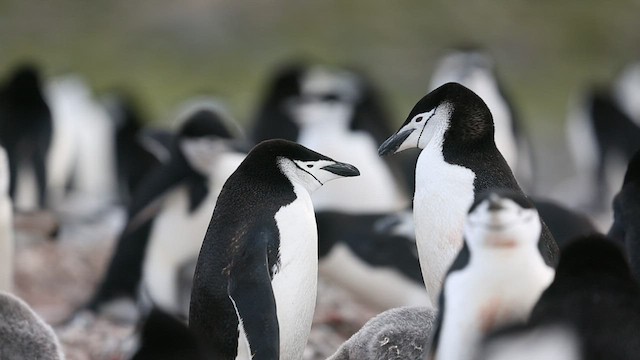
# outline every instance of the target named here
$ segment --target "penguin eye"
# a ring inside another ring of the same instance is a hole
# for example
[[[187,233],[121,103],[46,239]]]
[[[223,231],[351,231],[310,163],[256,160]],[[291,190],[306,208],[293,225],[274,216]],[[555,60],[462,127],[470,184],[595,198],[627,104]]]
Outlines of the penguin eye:
[[[423,116],[417,116],[415,120],[417,122],[421,122],[423,120]]]
[[[306,164],[307,168],[313,168],[313,164],[307,164],[307,166]]]

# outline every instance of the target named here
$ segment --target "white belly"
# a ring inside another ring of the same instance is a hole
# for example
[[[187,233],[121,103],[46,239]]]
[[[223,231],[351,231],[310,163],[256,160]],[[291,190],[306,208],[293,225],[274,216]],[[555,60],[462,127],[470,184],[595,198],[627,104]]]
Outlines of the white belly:
[[[440,148],[433,149],[428,147],[421,152],[416,168],[416,190],[414,200],[414,215],[416,230],[416,239],[420,263],[427,290],[433,304],[436,304],[445,275],[462,245],[464,220],[474,197],[474,184],[475,174],[470,170],[460,166],[448,164],[444,161]]]
[[[280,334],[280,359],[300,360],[302,356],[310,332],[315,305],[317,289],[318,252],[317,245],[317,230],[314,213],[310,198],[306,190],[296,186],[295,190],[298,196],[297,200],[280,210],[275,216],[280,232],[280,267],[278,273],[272,278],[272,286],[276,302]]]
[[[438,346],[437,360],[471,360],[482,337],[492,330],[511,323],[524,323],[528,318],[532,309],[540,295],[553,279],[553,270],[545,265],[537,249],[533,248],[529,254],[520,254],[509,251],[496,253],[482,261],[472,261],[464,270],[452,273],[448,278],[445,287],[445,315]]]
[[[146,289],[155,303],[163,309],[172,313],[182,313],[187,314],[186,309],[180,309],[177,279],[178,268],[186,262],[197,257],[201,247],[215,204],[217,197],[215,193],[211,191],[196,210],[192,213],[188,213],[189,200],[186,188],[181,187],[168,196],[162,210],[155,220],[151,232],[143,269],[143,282]]]

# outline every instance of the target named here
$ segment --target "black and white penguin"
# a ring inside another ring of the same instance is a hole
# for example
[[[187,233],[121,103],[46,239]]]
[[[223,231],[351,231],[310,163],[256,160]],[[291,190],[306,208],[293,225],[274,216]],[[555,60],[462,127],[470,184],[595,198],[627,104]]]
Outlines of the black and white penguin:
[[[640,149],[632,158],[629,164],[625,175],[623,184],[618,194],[614,197],[613,204],[614,221],[608,233],[608,237],[616,241],[624,247],[633,274],[638,281],[640,281],[640,227],[637,222],[640,217]]]
[[[581,359],[587,360],[604,359],[636,359],[640,346],[640,339],[637,335],[640,328],[640,287],[633,277],[623,252],[615,243],[603,235],[593,234],[572,242],[562,249],[554,280],[541,296],[531,313],[529,324],[535,329],[543,326],[554,325],[568,326],[576,332],[580,345]]]
[[[13,208],[11,199],[9,193],[9,165],[7,155],[4,149],[0,146],[0,291],[13,292],[14,274],[14,248],[15,246],[13,225]]]
[[[424,281],[431,299],[435,304],[447,271],[463,244],[463,227],[467,212],[479,193],[490,188],[503,188],[522,193],[510,169],[495,145],[493,137],[493,124],[491,114],[484,102],[472,91],[457,83],[448,83],[424,96],[415,106],[399,130],[379,147],[379,153],[383,156],[416,147],[422,149],[416,165],[416,187],[413,206],[416,232],[416,239]],[[548,265],[556,264],[558,248],[543,221],[542,226],[542,255]]]
[[[51,113],[42,91],[39,72],[33,65],[27,64],[15,69],[9,79],[0,91],[0,142],[4,147],[8,155],[10,174],[9,192],[17,208],[32,210],[39,208],[45,208],[47,204],[47,158],[52,136],[52,124]],[[35,178],[34,189],[20,189],[28,184]]]
[[[552,282],[554,273],[553,268],[546,264],[540,251],[542,223],[537,211],[526,197],[518,191],[490,190],[480,195],[470,209],[464,227],[464,245],[447,275],[440,298],[440,311],[437,329],[433,339],[432,352],[437,360],[460,360],[471,359],[482,337],[495,328],[513,323],[524,323],[543,290]]]
[[[62,360],[65,358],[61,346],[57,337],[52,328],[21,299],[9,293],[0,292],[0,358],[5,359],[31,359],[54,360]]]
[[[301,359],[310,330],[316,299],[318,249],[316,223],[310,193],[331,180],[342,177],[359,175],[358,170],[351,165],[335,161],[295,143],[284,140],[268,140],[257,145],[228,179],[219,196],[196,266],[189,318],[189,326],[210,348],[217,359]]]
[[[179,270],[184,264],[197,257],[218,194],[225,180],[235,169],[244,157],[244,153],[236,149],[234,143],[238,137],[237,129],[218,103],[196,101],[187,105],[178,116],[182,123],[170,149],[170,160],[150,173],[141,183],[128,210],[127,224],[121,235],[103,280],[87,306],[89,310],[105,313],[111,313],[109,305],[119,304],[118,299],[135,300],[142,282],[144,298],[169,313],[186,317],[188,307],[177,290],[183,287],[179,282]]]
[[[358,360],[362,359],[375,360],[423,359],[428,353],[433,330],[437,319],[437,310],[430,307],[402,307],[384,311],[368,321],[360,330],[353,335],[331,356],[326,360]]]
[[[534,167],[533,154],[529,140],[523,131],[519,118],[516,113],[512,102],[506,94],[505,90],[496,73],[494,59],[486,52],[478,48],[462,48],[447,52],[438,61],[432,75],[430,89],[433,90],[442,85],[449,82],[456,82],[470,89],[483,99],[492,114],[495,132],[494,136],[497,147],[521,184],[530,189],[534,183]]]

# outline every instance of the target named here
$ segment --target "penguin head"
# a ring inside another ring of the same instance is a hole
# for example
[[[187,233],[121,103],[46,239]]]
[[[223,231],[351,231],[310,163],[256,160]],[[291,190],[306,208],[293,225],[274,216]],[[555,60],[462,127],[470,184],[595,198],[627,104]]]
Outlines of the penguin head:
[[[624,179],[622,187],[618,194],[614,198],[613,203],[614,217],[614,221],[608,234],[609,237],[617,241],[624,242],[625,240],[628,227],[634,225],[640,216],[640,149],[632,158],[629,163]]]
[[[34,104],[39,104],[44,101],[40,85],[40,78],[38,70],[33,64],[23,64],[15,69],[11,77],[5,85],[4,90],[5,95],[10,102],[15,106],[29,108],[35,106]]]
[[[415,148],[425,149],[431,142],[441,146],[445,143],[462,148],[471,148],[474,144],[485,141],[493,141],[493,122],[491,114],[487,106],[481,98],[472,91],[457,83],[448,83],[441,86],[424,96],[414,107],[405,121],[397,132],[386,140],[379,148],[379,154],[383,156],[396,153],[406,149]]]
[[[542,227],[540,218],[537,211],[524,195],[511,191],[503,190],[499,191],[490,191],[482,193],[471,207],[465,222],[464,231],[465,239],[472,250],[480,248],[512,248],[526,246],[536,247],[539,241]]]
[[[237,151],[237,147],[240,142],[237,135],[238,131],[234,128],[234,124],[230,117],[218,103],[211,103],[207,104],[201,103],[186,111],[183,116],[184,120],[177,134],[177,139],[180,150],[191,167],[198,172],[205,175],[210,173],[215,162],[220,154],[232,151]]]
[[[437,64],[432,77],[431,83],[433,88],[450,81],[454,81],[465,84],[470,84],[477,83],[477,81],[490,80],[494,79],[494,64],[492,58],[478,48],[470,47],[454,50],[444,55]]]
[[[336,161],[326,156],[322,155],[294,142],[280,139],[264,141],[254,147],[245,160],[245,164],[254,164],[252,174],[259,177],[264,177],[264,173],[259,172],[261,167],[274,165],[292,184],[298,184],[302,186],[310,193],[314,191],[327,182],[337,178],[357,176],[360,174],[358,169],[352,165]]]
[[[318,67],[308,71],[302,82],[302,88],[300,96],[291,102],[289,110],[297,124],[302,127],[313,125],[334,124],[342,124],[347,128],[354,115],[356,105],[359,99],[360,91],[357,79],[348,72],[344,71],[332,71]]]

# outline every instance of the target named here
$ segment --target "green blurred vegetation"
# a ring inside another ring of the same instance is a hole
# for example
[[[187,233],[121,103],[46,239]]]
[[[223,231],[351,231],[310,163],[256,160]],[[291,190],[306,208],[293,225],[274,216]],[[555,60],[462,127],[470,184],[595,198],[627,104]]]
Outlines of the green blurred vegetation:
[[[531,125],[553,129],[564,120],[567,98],[572,91],[592,81],[608,81],[626,62],[640,59],[640,1],[540,1],[438,0],[430,1],[338,0],[318,1],[302,0],[246,1],[186,0],[129,1],[20,0],[0,2],[0,77],[19,61],[27,59],[42,65],[48,77],[71,71],[84,75],[98,92],[114,88],[127,88],[139,96],[152,119],[163,120],[178,102],[198,93],[213,93],[225,99],[242,124],[252,115],[266,79],[272,67],[292,57],[303,57],[332,64],[358,66],[370,74],[387,96],[396,121],[401,121],[415,101],[425,93],[434,61],[446,48],[466,43],[486,46],[497,58],[500,72],[525,120]]]

